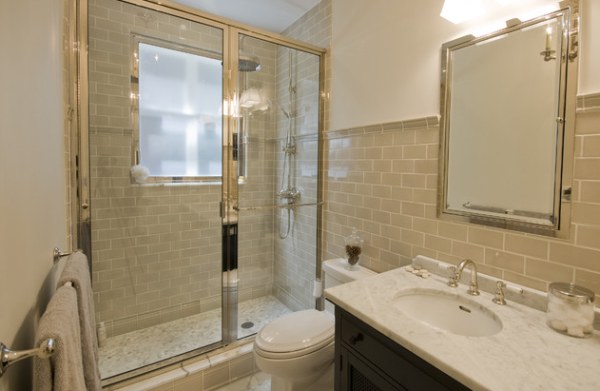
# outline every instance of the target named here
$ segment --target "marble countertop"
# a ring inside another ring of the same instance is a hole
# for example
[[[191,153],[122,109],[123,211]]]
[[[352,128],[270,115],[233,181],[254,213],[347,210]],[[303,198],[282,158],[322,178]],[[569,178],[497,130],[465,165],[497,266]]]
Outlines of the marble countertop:
[[[600,391],[600,332],[596,331],[588,338],[575,338],[558,333],[546,326],[546,313],[510,300],[504,307],[491,302],[493,295],[483,291],[479,297],[466,294],[467,285],[461,284],[456,289],[446,285],[447,279],[434,274],[425,279],[408,272],[402,267],[384,273],[325,290],[325,298],[347,311],[473,390],[507,391],[522,390]],[[491,336],[475,337],[457,335],[425,324],[406,315],[394,307],[393,300],[398,294],[416,288],[435,289],[463,296],[480,304],[494,312],[502,320],[503,327],[500,332]]]

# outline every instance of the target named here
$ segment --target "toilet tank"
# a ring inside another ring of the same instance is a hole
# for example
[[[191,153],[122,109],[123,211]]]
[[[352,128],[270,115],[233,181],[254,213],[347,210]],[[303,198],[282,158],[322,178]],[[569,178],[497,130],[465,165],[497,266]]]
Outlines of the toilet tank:
[[[322,267],[323,269],[324,289],[339,285],[377,274],[377,273],[359,265],[355,265],[351,269],[346,259],[340,258],[333,259],[324,261]],[[334,308],[333,304],[326,300],[325,303],[325,310],[332,313],[334,312]]]

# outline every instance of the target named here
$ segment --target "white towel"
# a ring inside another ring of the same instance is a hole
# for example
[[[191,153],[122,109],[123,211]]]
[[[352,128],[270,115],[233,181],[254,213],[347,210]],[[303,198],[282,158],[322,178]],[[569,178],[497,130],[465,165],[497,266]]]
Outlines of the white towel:
[[[49,338],[53,338],[55,342],[55,353],[49,358],[45,359],[34,357],[34,376],[33,383],[35,391],[66,391],[85,390],[85,384],[81,354],[81,349],[79,323],[77,309],[77,296],[74,288],[69,286],[61,286],[51,299],[45,312],[41,318],[36,335],[36,347]]]
[[[87,256],[78,250],[66,259],[66,263],[58,283],[60,287],[67,282],[71,282],[77,293],[77,302],[78,314],[80,325],[82,353],[82,359],[86,386],[88,391],[97,391],[101,389],[101,379],[98,362],[99,356],[94,307],[93,294],[91,284],[90,273]]]

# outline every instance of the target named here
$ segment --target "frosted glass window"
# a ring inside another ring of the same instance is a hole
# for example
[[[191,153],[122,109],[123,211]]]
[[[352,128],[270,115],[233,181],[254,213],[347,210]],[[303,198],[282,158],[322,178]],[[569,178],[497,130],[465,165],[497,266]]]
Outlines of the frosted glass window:
[[[151,177],[221,177],[221,163],[222,147],[221,137],[222,121],[222,67],[221,60],[194,53],[162,47],[140,42],[138,48],[139,118],[139,164],[148,168]]]

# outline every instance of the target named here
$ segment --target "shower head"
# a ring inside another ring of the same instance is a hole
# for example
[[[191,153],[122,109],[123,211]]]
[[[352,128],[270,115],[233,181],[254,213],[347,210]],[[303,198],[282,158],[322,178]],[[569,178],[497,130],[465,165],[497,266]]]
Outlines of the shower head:
[[[244,72],[249,72],[258,71],[261,69],[261,65],[258,58],[259,57],[246,55],[241,54],[239,57],[239,71]]]

